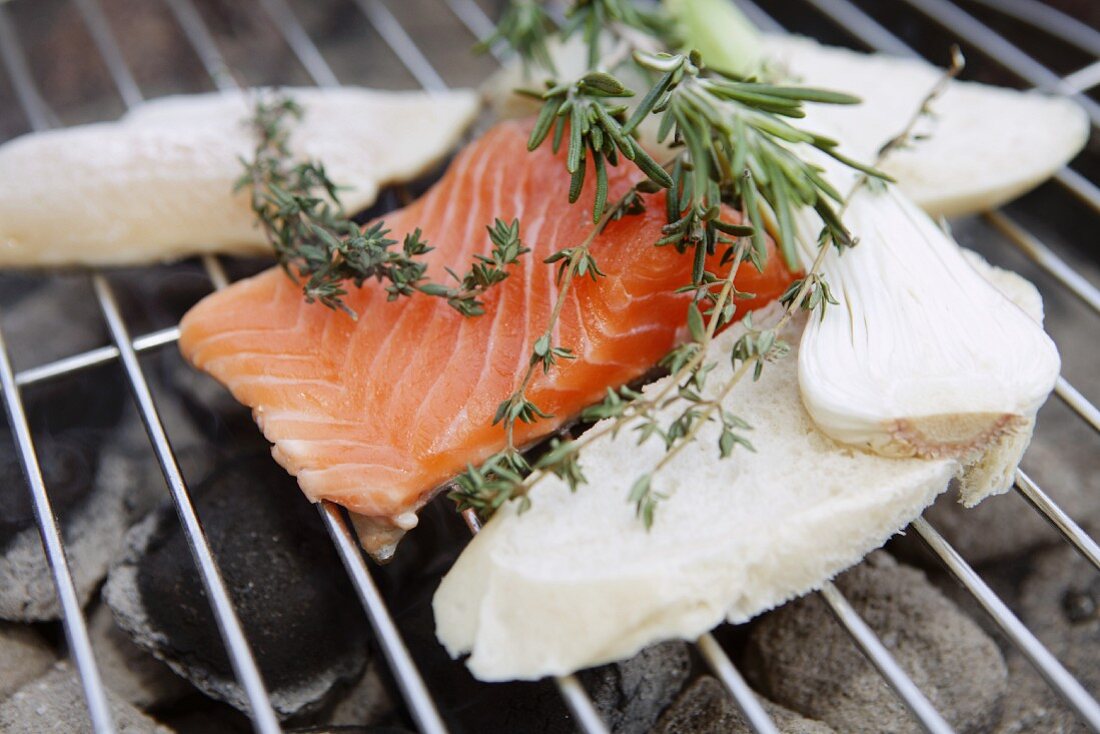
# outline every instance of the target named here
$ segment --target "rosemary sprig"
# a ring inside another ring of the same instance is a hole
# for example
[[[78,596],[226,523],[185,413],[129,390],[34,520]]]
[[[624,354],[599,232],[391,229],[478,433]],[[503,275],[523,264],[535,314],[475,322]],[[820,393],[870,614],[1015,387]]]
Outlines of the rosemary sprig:
[[[628,0],[585,2],[574,2],[563,36],[583,28],[589,49],[589,70],[574,82],[549,81],[544,92],[522,92],[543,102],[527,146],[533,150],[548,141],[555,153],[567,139],[565,166],[571,176],[570,203],[580,198],[590,157],[597,181],[592,215],[596,226],[582,245],[560,251],[547,262],[559,262],[561,286],[555,308],[517,389],[501,403],[494,421],[504,423],[507,446],[480,469],[467,472],[452,495],[462,507],[489,513],[511,496],[521,496],[542,477],[554,473],[575,488],[584,478],[576,462],[580,441],[558,441],[530,470],[514,443],[514,421],[530,423],[548,416],[526,396],[537,365],[549,371],[556,350],[573,354],[549,341],[573,277],[579,272],[598,275],[588,247],[607,221],[642,206],[636,189],[607,213],[607,166],[629,161],[646,175],[645,188],[665,187],[667,223],[657,245],[671,245],[693,256],[692,282],[683,288],[696,296],[687,313],[693,340],[670,353],[663,362],[674,376],[651,402],[628,390],[609,391],[607,400],[584,413],[587,419],[614,417],[610,432],[637,418],[641,441],[659,435],[673,456],[683,442],[691,442],[717,408],[701,394],[712,365],[705,364],[706,348],[717,328],[733,319],[735,298],[749,296],[737,290],[733,281],[741,261],[749,260],[761,271],[766,265],[765,220],[775,221],[785,258],[796,267],[794,211],[813,207],[826,225],[820,240],[842,248],[855,244],[834,208],[842,196],[821,177],[822,170],[798,157],[795,146],[808,145],[874,178],[882,175],[839,154],[836,141],[798,129],[786,120],[801,118],[803,102],[854,104],[857,98],[823,90],[762,84],[707,69],[698,54],[654,53],[652,40],[661,41],[661,23],[639,13]],[[777,357],[785,348],[774,334],[748,334],[733,348],[730,359],[748,365]],[[657,138],[681,150],[665,167],[657,164],[636,141],[638,127],[651,115],[660,116]],[[821,277],[812,272],[784,295],[788,308],[800,308],[804,300],[821,310],[833,299]],[[627,61],[654,83],[630,113],[622,101],[635,95],[613,72]],[[721,411],[720,455],[728,456],[737,444],[750,445],[742,433],[748,426],[729,411]],[[651,481],[643,476],[630,495],[648,525],[656,505]],[[682,398],[688,405],[666,426],[653,417],[657,409]],[[739,203],[749,223],[733,225],[721,219],[722,203]],[[601,33],[607,32],[619,42],[615,53],[601,65],[598,55]],[[722,264],[731,267],[725,279],[707,271],[706,262],[726,244]],[[585,433],[584,444],[603,434],[598,430]],[[702,303],[710,318],[704,326]],[[642,31],[650,42],[638,41]]]
[[[672,177],[623,129],[628,108],[624,105],[608,103],[612,99],[630,97],[634,93],[608,72],[590,71],[574,82],[566,84],[548,83],[546,92],[540,93],[521,90],[521,93],[544,100],[528,142],[528,150],[535,150],[548,138],[553,129],[552,149],[557,154],[568,127],[566,168],[571,175],[569,202],[575,203],[582,192],[586,174],[586,161],[591,157],[597,181],[593,210],[593,222],[598,223],[603,215],[608,193],[607,165],[617,166],[619,154],[631,161],[656,184],[665,187],[672,186]]]
[[[419,228],[404,236],[399,249],[382,220],[362,227],[349,218],[342,209],[339,198],[340,187],[329,178],[321,163],[310,161],[294,163],[289,146],[290,122],[302,119],[303,109],[289,97],[258,98],[250,124],[257,140],[251,160],[242,160],[244,171],[235,185],[235,190],[249,189],[251,207],[285,273],[302,287],[307,303],[317,302],[357,318],[357,314],[345,303],[348,282],[359,288],[371,278],[384,283],[389,300],[418,293],[444,298],[452,308],[469,317],[485,313],[480,296],[508,276],[507,268],[528,251],[520,241],[518,220],[509,225],[497,219],[488,232],[493,246],[490,256],[476,256],[469,272],[461,277],[447,270],[460,284],[456,289],[428,282],[423,256],[432,250]]]

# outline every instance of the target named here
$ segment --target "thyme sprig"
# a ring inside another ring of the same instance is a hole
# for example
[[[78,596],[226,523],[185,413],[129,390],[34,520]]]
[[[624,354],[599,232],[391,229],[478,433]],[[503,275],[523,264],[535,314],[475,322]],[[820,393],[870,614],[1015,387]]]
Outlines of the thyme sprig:
[[[487,227],[492,247],[489,256],[477,254],[469,271],[461,276],[449,268],[446,269],[449,275],[460,284],[457,288],[433,283],[427,283],[419,286],[420,292],[445,298],[450,306],[465,316],[479,316],[485,313],[484,304],[480,299],[487,291],[509,277],[509,267],[518,263],[521,256],[531,251],[522,244],[519,234],[519,220],[514,218],[510,225],[497,218],[493,226]]]
[[[244,170],[234,190],[248,189],[252,209],[281,266],[290,278],[301,285],[306,300],[344,311],[354,319],[358,316],[345,302],[348,282],[358,288],[371,279],[384,282],[389,301],[419,293],[440,297],[465,316],[478,316],[485,312],[480,299],[488,289],[507,278],[507,269],[529,250],[520,242],[518,221],[506,224],[498,219],[488,230],[493,247],[490,256],[477,255],[468,273],[461,276],[447,270],[460,283],[458,289],[428,282],[423,257],[432,250],[419,228],[405,235],[398,249],[383,221],[361,226],[348,217],[339,202],[340,187],[330,179],[321,163],[312,161],[294,162],[289,146],[290,122],[301,120],[304,111],[291,97],[258,97],[250,121],[256,140],[251,160],[241,159]]]
[[[765,84],[707,69],[699,53],[675,54],[652,50],[665,31],[656,16],[640,15],[629,1],[581,2],[572,5],[563,36],[584,28],[589,51],[589,69],[575,81],[548,81],[543,92],[523,91],[543,102],[527,146],[533,150],[549,141],[555,153],[567,139],[565,165],[571,176],[570,203],[580,198],[590,157],[597,182],[592,214],[596,225],[583,245],[562,250],[548,262],[560,262],[558,301],[517,389],[501,403],[494,420],[504,424],[507,446],[482,466],[460,477],[452,496],[461,507],[487,514],[511,497],[521,497],[545,475],[558,475],[574,489],[585,480],[576,459],[581,445],[634,421],[642,442],[659,436],[672,457],[709,421],[720,419],[719,453],[725,458],[738,445],[750,446],[744,421],[702,395],[713,364],[706,364],[707,348],[716,330],[733,319],[736,299],[751,296],[736,289],[733,279],[742,261],[751,261],[761,272],[766,265],[765,223],[772,221],[787,262],[796,267],[794,213],[808,206],[817,211],[825,227],[818,241],[842,249],[855,243],[836,210],[843,197],[822,177],[822,169],[796,154],[798,145],[813,147],[869,177],[882,178],[878,171],[843,157],[832,139],[798,129],[787,120],[802,118],[804,103],[854,104],[858,98],[823,90]],[[674,375],[652,400],[626,388],[609,392],[606,400],[583,414],[586,419],[614,418],[610,425],[571,441],[556,440],[531,468],[514,443],[515,421],[530,423],[549,416],[526,395],[539,363],[548,372],[554,361],[539,358],[565,348],[550,341],[571,281],[578,272],[598,277],[588,246],[609,220],[643,208],[637,188],[607,212],[607,167],[626,161],[636,166],[649,179],[640,188],[666,187],[666,224],[656,245],[670,245],[693,256],[692,281],[681,289],[695,295],[687,314],[692,340],[672,351],[662,362]],[[780,357],[786,347],[773,331],[746,333],[730,351],[734,365],[751,365],[758,378],[764,361]],[[821,309],[834,300],[821,276],[812,271],[784,294],[784,304],[792,311],[804,306]],[[636,142],[640,125],[652,115],[658,116],[657,139],[680,151],[662,167]],[[658,497],[648,476],[642,476],[629,495],[645,524],[651,524]],[[631,111],[624,101],[636,95],[613,72],[628,62],[653,84]],[[733,224],[722,220],[722,203],[739,203],[748,223]],[[686,404],[667,425],[657,422],[657,410],[682,400]],[[707,270],[708,259],[724,249],[721,263],[730,267],[725,279]],[[600,39],[605,32],[618,44],[609,59],[599,60]],[[522,42],[512,46],[522,54]]]

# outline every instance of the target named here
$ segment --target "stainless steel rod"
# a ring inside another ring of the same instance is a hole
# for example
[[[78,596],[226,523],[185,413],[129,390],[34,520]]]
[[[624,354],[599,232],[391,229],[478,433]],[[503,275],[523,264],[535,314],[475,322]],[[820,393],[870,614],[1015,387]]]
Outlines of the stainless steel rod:
[[[358,5],[371,24],[405,67],[425,90],[435,92],[447,91],[448,86],[423,53],[393,14],[380,0],[356,0]]]
[[[696,645],[706,662],[741,710],[750,726],[758,734],[779,734],[779,730],[758,699],[715,638],[711,633],[706,633],[697,639]]]
[[[1076,47],[1094,57],[1100,57],[1100,32],[1083,22],[1063,12],[1050,3],[1033,0],[972,0],[972,1],[1024,22]]]
[[[1064,86],[1077,92],[1082,93],[1090,90],[1100,84],[1100,60],[1097,60],[1063,77],[1062,82]]]
[[[40,95],[29,69],[24,51],[8,17],[8,9],[0,2],[0,56],[11,80],[18,99],[30,126],[34,130],[43,130],[57,125],[57,120]]]
[[[112,734],[115,730],[106,694],[92,649],[80,601],[77,595],[65,551],[60,528],[49,499],[19,391],[14,376],[2,332],[0,332],[0,386],[8,420],[31,495],[36,522],[41,538],[46,559],[52,574],[60,605],[63,625],[71,656],[78,673],[94,731],[98,734]]]
[[[610,734],[610,731],[580,681],[573,675],[555,677],[556,685],[567,707],[572,715],[580,730],[588,734]]]
[[[339,86],[339,80],[302,24],[285,0],[260,0],[261,4],[308,74],[318,86],[327,87]]]
[[[845,0],[805,0],[820,11],[842,28],[846,30],[876,52],[900,56],[917,57],[916,52],[896,35],[854,4]]]
[[[953,730],[906,672],[900,666],[881,641],[839,590],[832,582],[826,582],[820,593],[838,620],[851,635],[859,647],[909,709],[923,730],[931,734],[952,734]]]
[[[917,518],[911,525],[927,544],[940,558],[949,570],[977,600],[1012,642],[1034,666],[1052,688],[1065,699],[1093,731],[1100,732],[1100,705],[1016,616],[945,539],[922,518]]]
[[[1005,235],[1032,260],[1050,274],[1096,313],[1100,315],[1100,290],[1094,286],[1076,270],[1053,252],[1048,246],[1001,211],[995,211],[984,214],[985,218],[999,231]]]
[[[1015,486],[1018,492],[1031,504],[1095,567],[1100,571],[1100,546],[1071,517],[1046,495],[1046,494],[1023,470],[1017,469],[1015,475]]]
[[[903,0],[909,5],[976,48],[1002,66],[1033,85],[1045,91],[1063,94],[1073,99],[1084,108],[1094,127],[1100,127],[1100,104],[1085,95],[1065,87],[1060,77],[993,30],[953,3],[948,0]]]
[[[473,0],[446,0],[448,6],[476,39],[481,41],[492,35],[495,30],[495,25],[482,8]],[[500,60],[497,49],[493,49],[494,55]]]
[[[236,676],[246,694],[255,730],[264,734],[277,734],[281,730],[259,670],[192,502],[183,477],[175,458],[149,388],[111,288],[103,275],[95,274],[92,278],[96,295],[112,338],[119,350],[122,365],[177,511],[187,542],[201,579]]]
[[[1095,431],[1100,432],[1100,410],[1067,381],[1059,376],[1055,386],[1055,393],[1084,420],[1090,424]]]
[[[218,47],[210,31],[192,0],[164,0],[172,12],[192,47],[196,52],[201,62],[217,88],[224,91],[238,89],[239,85]]]
[[[111,76],[126,106],[130,109],[144,101],[137,83],[111,30],[102,8],[97,0],[74,0],[92,37],[93,41]]]
[[[324,500],[318,507],[323,522],[336,547],[370,621],[371,626],[419,729],[426,734],[444,734],[446,729],[430,695],[371,576],[358,544],[337,506]]]
[[[118,348],[112,345],[98,348],[21,371],[15,375],[16,383],[21,386],[42,382],[115,360],[119,355]],[[179,337],[179,327],[171,327],[137,337],[133,341],[134,349],[139,352],[146,352],[177,341]]]

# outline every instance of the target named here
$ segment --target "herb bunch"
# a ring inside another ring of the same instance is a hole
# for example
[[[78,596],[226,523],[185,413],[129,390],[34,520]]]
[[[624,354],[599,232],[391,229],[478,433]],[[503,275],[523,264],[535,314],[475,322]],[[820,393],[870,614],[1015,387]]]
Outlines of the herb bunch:
[[[234,190],[249,190],[251,207],[280,264],[290,278],[301,285],[307,303],[317,302],[357,318],[357,314],[345,302],[349,282],[358,288],[371,279],[384,282],[389,301],[419,293],[444,298],[451,307],[466,316],[478,316],[485,312],[480,298],[492,287],[508,277],[510,267],[529,251],[520,241],[518,220],[507,224],[498,219],[488,229],[493,248],[489,257],[478,255],[467,274],[461,275],[448,271],[459,284],[457,288],[428,282],[424,256],[432,250],[419,228],[405,235],[401,243],[391,238],[383,220],[370,225],[359,225],[346,215],[339,201],[340,187],[330,179],[321,163],[313,161],[295,162],[289,145],[290,123],[301,120],[304,110],[290,97],[279,95],[257,99],[250,122],[257,142],[250,160],[241,159],[244,170]]]
[[[767,254],[764,225],[771,222],[785,258],[797,268],[795,213],[807,207],[816,210],[824,225],[820,253],[809,273],[782,296],[788,314],[778,327],[758,331],[747,318],[747,330],[728,353],[737,379],[748,370],[758,379],[765,362],[781,357],[788,349],[778,336],[781,326],[798,310],[823,309],[834,300],[818,270],[828,244],[842,249],[856,244],[837,213],[843,197],[822,177],[822,170],[799,155],[798,145],[811,147],[876,179],[881,173],[841,156],[834,140],[798,129],[790,121],[803,117],[803,103],[855,104],[858,98],[823,90],[767,84],[707,69],[699,54],[662,52],[676,43],[667,21],[655,14],[642,13],[629,0],[573,3],[561,36],[583,30],[590,68],[576,80],[550,80],[543,91],[520,90],[543,103],[527,147],[549,144],[555,152],[566,145],[565,166],[571,177],[570,202],[578,200],[589,165],[596,178],[592,233],[582,244],[562,249],[549,260],[559,264],[559,301],[516,390],[501,403],[495,419],[504,425],[507,446],[479,468],[471,467],[456,480],[452,495],[461,509],[474,509],[484,518],[514,496],[526,507],[528,489],[547,475],[558,475],[574,489],[586,480],[577,462],[580,448],[601,436],[631,426],[640,441],[662,440],[666,451],[659,465],[636,480],[629,499],[648,528],[661,497],[652,478],[710,422],[720,422],[718,452],[724,459],[739,445],[750,448],[747,423],[720,405],[733,386],[721,385],[715,397],[707,398],[706,380],[716,364],[707,362],[707,349],[719,329],[734,321],[737,300],[753,296],[737,289],[734,279],[743,262],[764,270]],[[539,364],[547,371],[553,363],[539,359],[550,348],[572,357],[567,347],[549,344],[560,308],[574,275],[600,276],[588,246],[610,220],[644,209],[643,193],[666,189],[666,223],[657,246],[672,246],[693,258],[692,280],[681,289],[694,295],[686,316],[691,338],[661,361],[672,377],[652,396],[627,387],[608,391],[605,401],[584,411],[583,420],[613,419],[575,440],[553,439],[548,450],[530,466],[513,441],[515,421],[530,423],[549,416],[526,395]],[[606,165],[635,165],[647,178],[608,209]],[[656,142],[668,144],[675,154],[662,166],[637,143],[640,127],[656,117]],[[497,34],[531,65],[541,63],[531,37],[513,38],[503,24]],[[626,73],[651,85],[632,110],[625,102],[636,95],[623,80]],[[746,217],[742,223],[723,220],[723,204],[737,205]],[[716,259],[723,274],[707,269]],[[601,47],[614,49],[601,59]]]

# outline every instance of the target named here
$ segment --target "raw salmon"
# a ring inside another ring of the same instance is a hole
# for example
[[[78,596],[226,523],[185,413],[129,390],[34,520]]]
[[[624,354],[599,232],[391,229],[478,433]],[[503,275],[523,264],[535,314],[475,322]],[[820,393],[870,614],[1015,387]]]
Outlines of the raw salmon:
[[[592,186],[574,206],[566,202],[570,179],[561,159],[544,147],[530,154],[525,148],[530,122],[501,122],[459,155],[442,178],[423,198],[384,218],[395,240],[419,226],[434,249],[427,257],[429,278],[446,281],[444,266],[464,273],[475,254],[490,250],[485,227],[496,218],[520,221],[522,241],[532,250],[485,299],[485,315],[465,318],[440,299],[421,295],[390,302],[377,282],[352,291],[345,300],[360,319],[303,300],[301,289],[277,267],[205,298],[182,320],[180,346],[186,358],[227,386],[238,400],[251,407],[277,461],[296,477],[310,500],[330,499],[370,519],[366,550],[385,557],[403,531],[416,525],[415,511],[468,463],[477,464],[505,446],[502,426],[491,424],[498,405],[516,388],[537,338],[545,329],[557,291],[554,268],[541,262],[557,250],[579,244],[591,231]],[[690,280],[691,259],[668,247],[654,247],[666,218],[663,193],[647,197],[647,211],[612,222],[593,242],[592,252],[606,278],[575,280],[554,335],[554,344],[571,348],[578,357],[536,377],[527,395],[553,418],[516,426],[516,443],[524,445],[555,430],[584,407],[600,400],[608,387],[629,383],[650,369],[682,337],[689,297],[674,291]],[[793,277],[773,251],[764,274],[745,264],[738,276],[738,288],[757,295],[737,306],[745,312],[777,298]],[[630,165],[609,170],[609,202],[619,198],[641,175]],[[723,218],[738,221],[732,209]]]

